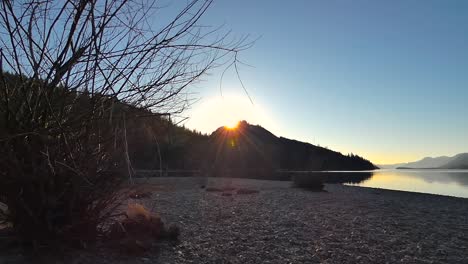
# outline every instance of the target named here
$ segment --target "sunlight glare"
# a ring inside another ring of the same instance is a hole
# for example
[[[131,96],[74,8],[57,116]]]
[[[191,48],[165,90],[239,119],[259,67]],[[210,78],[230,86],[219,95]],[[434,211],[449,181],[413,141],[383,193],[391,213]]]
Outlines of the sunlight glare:
[[[239,124],[240,121],[239,120],[234,122],[229,121],[225,126],[225,128],[230,129],[228,130],[233,130],[237,128]]]
[[[190,115],[191,117],[186,125],[205,133],[210,133],[220,127],[224,127],[230,129],[235,129],[238,125],[240,121],[244,120],[254,125],[258,124],[273,132],[277,129],[271,115],[267,113],[258,101],[253,105],[249,100],[247,96],[241,96],[232,95],[222,97],[218,96],[205,99],[196,107],[195,107]]]

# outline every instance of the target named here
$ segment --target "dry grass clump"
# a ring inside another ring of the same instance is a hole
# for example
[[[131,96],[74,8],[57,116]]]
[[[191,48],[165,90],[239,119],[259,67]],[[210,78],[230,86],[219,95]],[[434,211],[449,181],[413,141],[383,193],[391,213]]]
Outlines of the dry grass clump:
[[[110,227],[108,237],[112,240],[116,241],[121,250],[130,254],[141,254],[148,250],[154,242],[164,239],[177,240],[180,233],[180,231],[178,227],[174,225],[165,226],[159,215],[150,211],[142,205],[137,203],[133,204],[129,204],[126,210],[124,219],[116,222]]]

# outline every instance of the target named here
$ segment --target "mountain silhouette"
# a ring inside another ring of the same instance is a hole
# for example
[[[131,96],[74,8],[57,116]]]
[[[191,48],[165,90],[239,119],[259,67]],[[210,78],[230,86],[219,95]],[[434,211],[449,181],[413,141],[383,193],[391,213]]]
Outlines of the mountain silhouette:
[[[207,151],[208,155],[209,166],[215,174],[236,174],[231,176],[241,176],[245,177],[263,175],[267,178],[272,172],[282,170],[304,170],[311,171],[338,170],[342,171],[351,170],[372,170],[378,168],[369,161],[356,155],[344,155],[338,152],[303,142],[276,136],[264,128],[258,125],[252,125],[242,120],[235,129],[231,129],[224,127],[220,127],[210,135]]]
[[[450,159],[447,163],[439,167],[442,169],[468,169],[468,153],[462,153],[457,155],[456,155]]]
[[[393,164],[389,165],[379,165],[379,167],[389,169],[397,168],[398,169],[468,169],[468,153],[461,153],[451,157],[446,156],[434,157],[426,157],[418,161],[406,163]]]
[[[442,156],[440,157],[426,157],[420,160],[414,162],[402,163],[390,165],[380,165],[380,167],[385,168],[412,168],[416,169],[420,168],[437,168],[444,165],[449,162],[451,158],[446,156]]]

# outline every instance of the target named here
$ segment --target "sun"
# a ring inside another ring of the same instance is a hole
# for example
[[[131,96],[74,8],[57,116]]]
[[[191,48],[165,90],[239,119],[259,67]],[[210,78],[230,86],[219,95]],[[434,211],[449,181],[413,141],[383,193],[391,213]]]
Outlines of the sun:
[[[224,126],[224,127],[230,130],[233,130],[237,128],[239,124],[240,121],[237,121],[233,122],[231,121]]]

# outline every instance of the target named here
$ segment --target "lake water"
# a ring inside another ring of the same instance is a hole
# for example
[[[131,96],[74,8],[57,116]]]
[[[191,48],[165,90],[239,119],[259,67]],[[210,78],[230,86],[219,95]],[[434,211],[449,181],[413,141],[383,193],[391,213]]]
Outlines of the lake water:
[[[370,173],[370,175],[358,183],[345,183],[349,185],[378,188],[393,190],[397,190],[423,193],[436,194],[459,197],[468,198],[468,170],[377,170]]]

